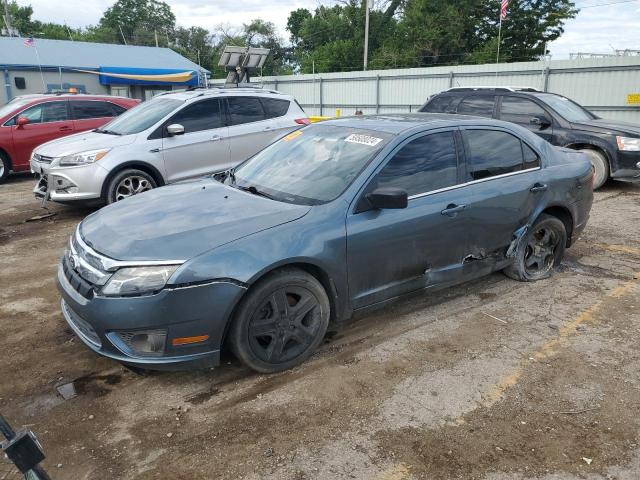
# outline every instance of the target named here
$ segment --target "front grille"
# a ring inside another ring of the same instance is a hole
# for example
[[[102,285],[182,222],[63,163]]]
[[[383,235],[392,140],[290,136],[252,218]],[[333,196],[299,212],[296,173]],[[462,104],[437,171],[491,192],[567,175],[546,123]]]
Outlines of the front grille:
[[[65,252],[62,259],[62,264],[63,272],[66,278],[74,289],[81,295],[85,298],[89,299],[93,298],[93,285],[82,278],[76,271],[72,269],[69,263],[68,254]]]
[[[53,161],[54,157],[46,156],[34,153],[33,156],[34,160],[35,160],[42,163],[50,163]]]
[[[91,325],[83,319],[74,311],[73,311],[63,299],[62,305],[65,315],[65,317],[69,322],[74,327],[80,332],[85,339],[97,347],[101,347],[101,341],[98,335]]]

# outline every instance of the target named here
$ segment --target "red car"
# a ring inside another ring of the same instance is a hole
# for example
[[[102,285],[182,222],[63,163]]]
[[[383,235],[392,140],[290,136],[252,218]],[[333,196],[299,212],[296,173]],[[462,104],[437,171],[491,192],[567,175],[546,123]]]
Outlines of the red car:
[[[17,172],[30,170],[29,161],[33,149],[39,145],[52,140],[75,133],[94,129],[108,122],[114,117],[139,104],[141,100],[102,95],[66,94],[38,94],[16,97],[0,109],[0,183],[5,180],[10,171]]]

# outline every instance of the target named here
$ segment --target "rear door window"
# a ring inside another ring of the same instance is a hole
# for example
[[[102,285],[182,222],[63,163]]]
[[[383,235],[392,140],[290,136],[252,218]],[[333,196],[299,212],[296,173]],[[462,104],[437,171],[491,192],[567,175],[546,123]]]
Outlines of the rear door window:
[[[452,186],[457,184],[458,161],[453,132],[441,132],[422,136],[408,143],[400,149],[377,175],[377,186],[401,188],[410,196],[428,192]]]
[[[502,99],[500,110],[500,117],[502,120],[516,123],[528,124],[532,117],[547,117],[546,113],[544,109],[531,100],[525,98],[505,96]]]
[[[290,102],[287,100],[271,98],[261,98],[260,100],[264,109],[266,119],[280,117],[285,115],[289,111]]]
[[[111,103],[102,101],[89,101],[71,100],[70,102],[72,114],[74,120],[80,120],[110,117],[114,116],[114,110]]]
[[[231,125],[236,125],[260,121],[265,119],[265,113],[260,100],[256,97],[241,97],[231,96],[227,98]]]
[[[176,113],[167,123],[167,125],[174,124],[179,124],[183,126],[186,134],[200,131],[213,129],[222,127],[223,125],[219,100],[216,98],[199,101],[191,104]]]
[[[490,95],[475,95],[473,96],[469,96],[463,99],[458,106],[456,113],[468,115],[474,115],[486,117],[492,117],[493,115],[496,96]]]
[[[471,180],[478,180],[515,172],[522,170],[524,163],[522,147],[520,139],[509,133],[502,131],[480,129],[478,130],[466,130],[462,133],[465,139],[467,154],[467,172]]]

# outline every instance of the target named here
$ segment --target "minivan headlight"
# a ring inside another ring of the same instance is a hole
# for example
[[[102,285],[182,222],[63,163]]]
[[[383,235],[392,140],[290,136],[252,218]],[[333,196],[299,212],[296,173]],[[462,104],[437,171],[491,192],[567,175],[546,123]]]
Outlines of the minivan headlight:
[[[122,296],[147,294],[159,291],[164,288],[171,275],[175,272],[179,265],[171,265],[167,266],[133,267],[122,268],[116,271],[102,290],[102,294],[106,296]]]
[[[102,149],[100,150],[94,150],[83,152],[78,153],[70,155],[64,156],[59,160],[59,166],[74,166],[90,164],[95,162],[99,160],[105,156],[111,149]]]
[[[619,151],[640,151],[640,138],[635,138],[619,136],[616,136],[617,143]]]

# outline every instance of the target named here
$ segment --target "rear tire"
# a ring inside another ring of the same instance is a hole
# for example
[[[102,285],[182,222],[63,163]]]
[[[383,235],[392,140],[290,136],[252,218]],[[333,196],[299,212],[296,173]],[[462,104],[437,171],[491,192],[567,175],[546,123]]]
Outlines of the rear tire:
[[[562,259],[566,245],[567,235],[564,223],[556,217],[542,213],[520,242],[513,264],[503,270],[508,277],[520,281],[534,281],[546,278],[552,275],[554,267],[558,265]]]
[[[594,168],[594,178],[593,189],[595,190],[601,187],[609,178],[609,164],[604,154],[594,149],[583,149],[579,152],[586,154],[588,156],[591,163]]]
[[[157,187],[156,182],[150,174],[138,169],[125,169],[115,175],[109,183],[106,195],[106,203],[111,204],[124,199]]]
[[[250,368],[261,373],[274,373],[292,368],[302,363],[313,354],[323,339],[328,327],[330,314],[330,303],[322,284],[313,276],[299,269],[288,268],[271,273],[252,287],[241,302],[234,316],[228,338],[231,349],[237,358]]]
[[[8,176],[11,168],[11,166],[10,162],[8,158],[5,154],[0,152],[0,183],[4,182]]]

